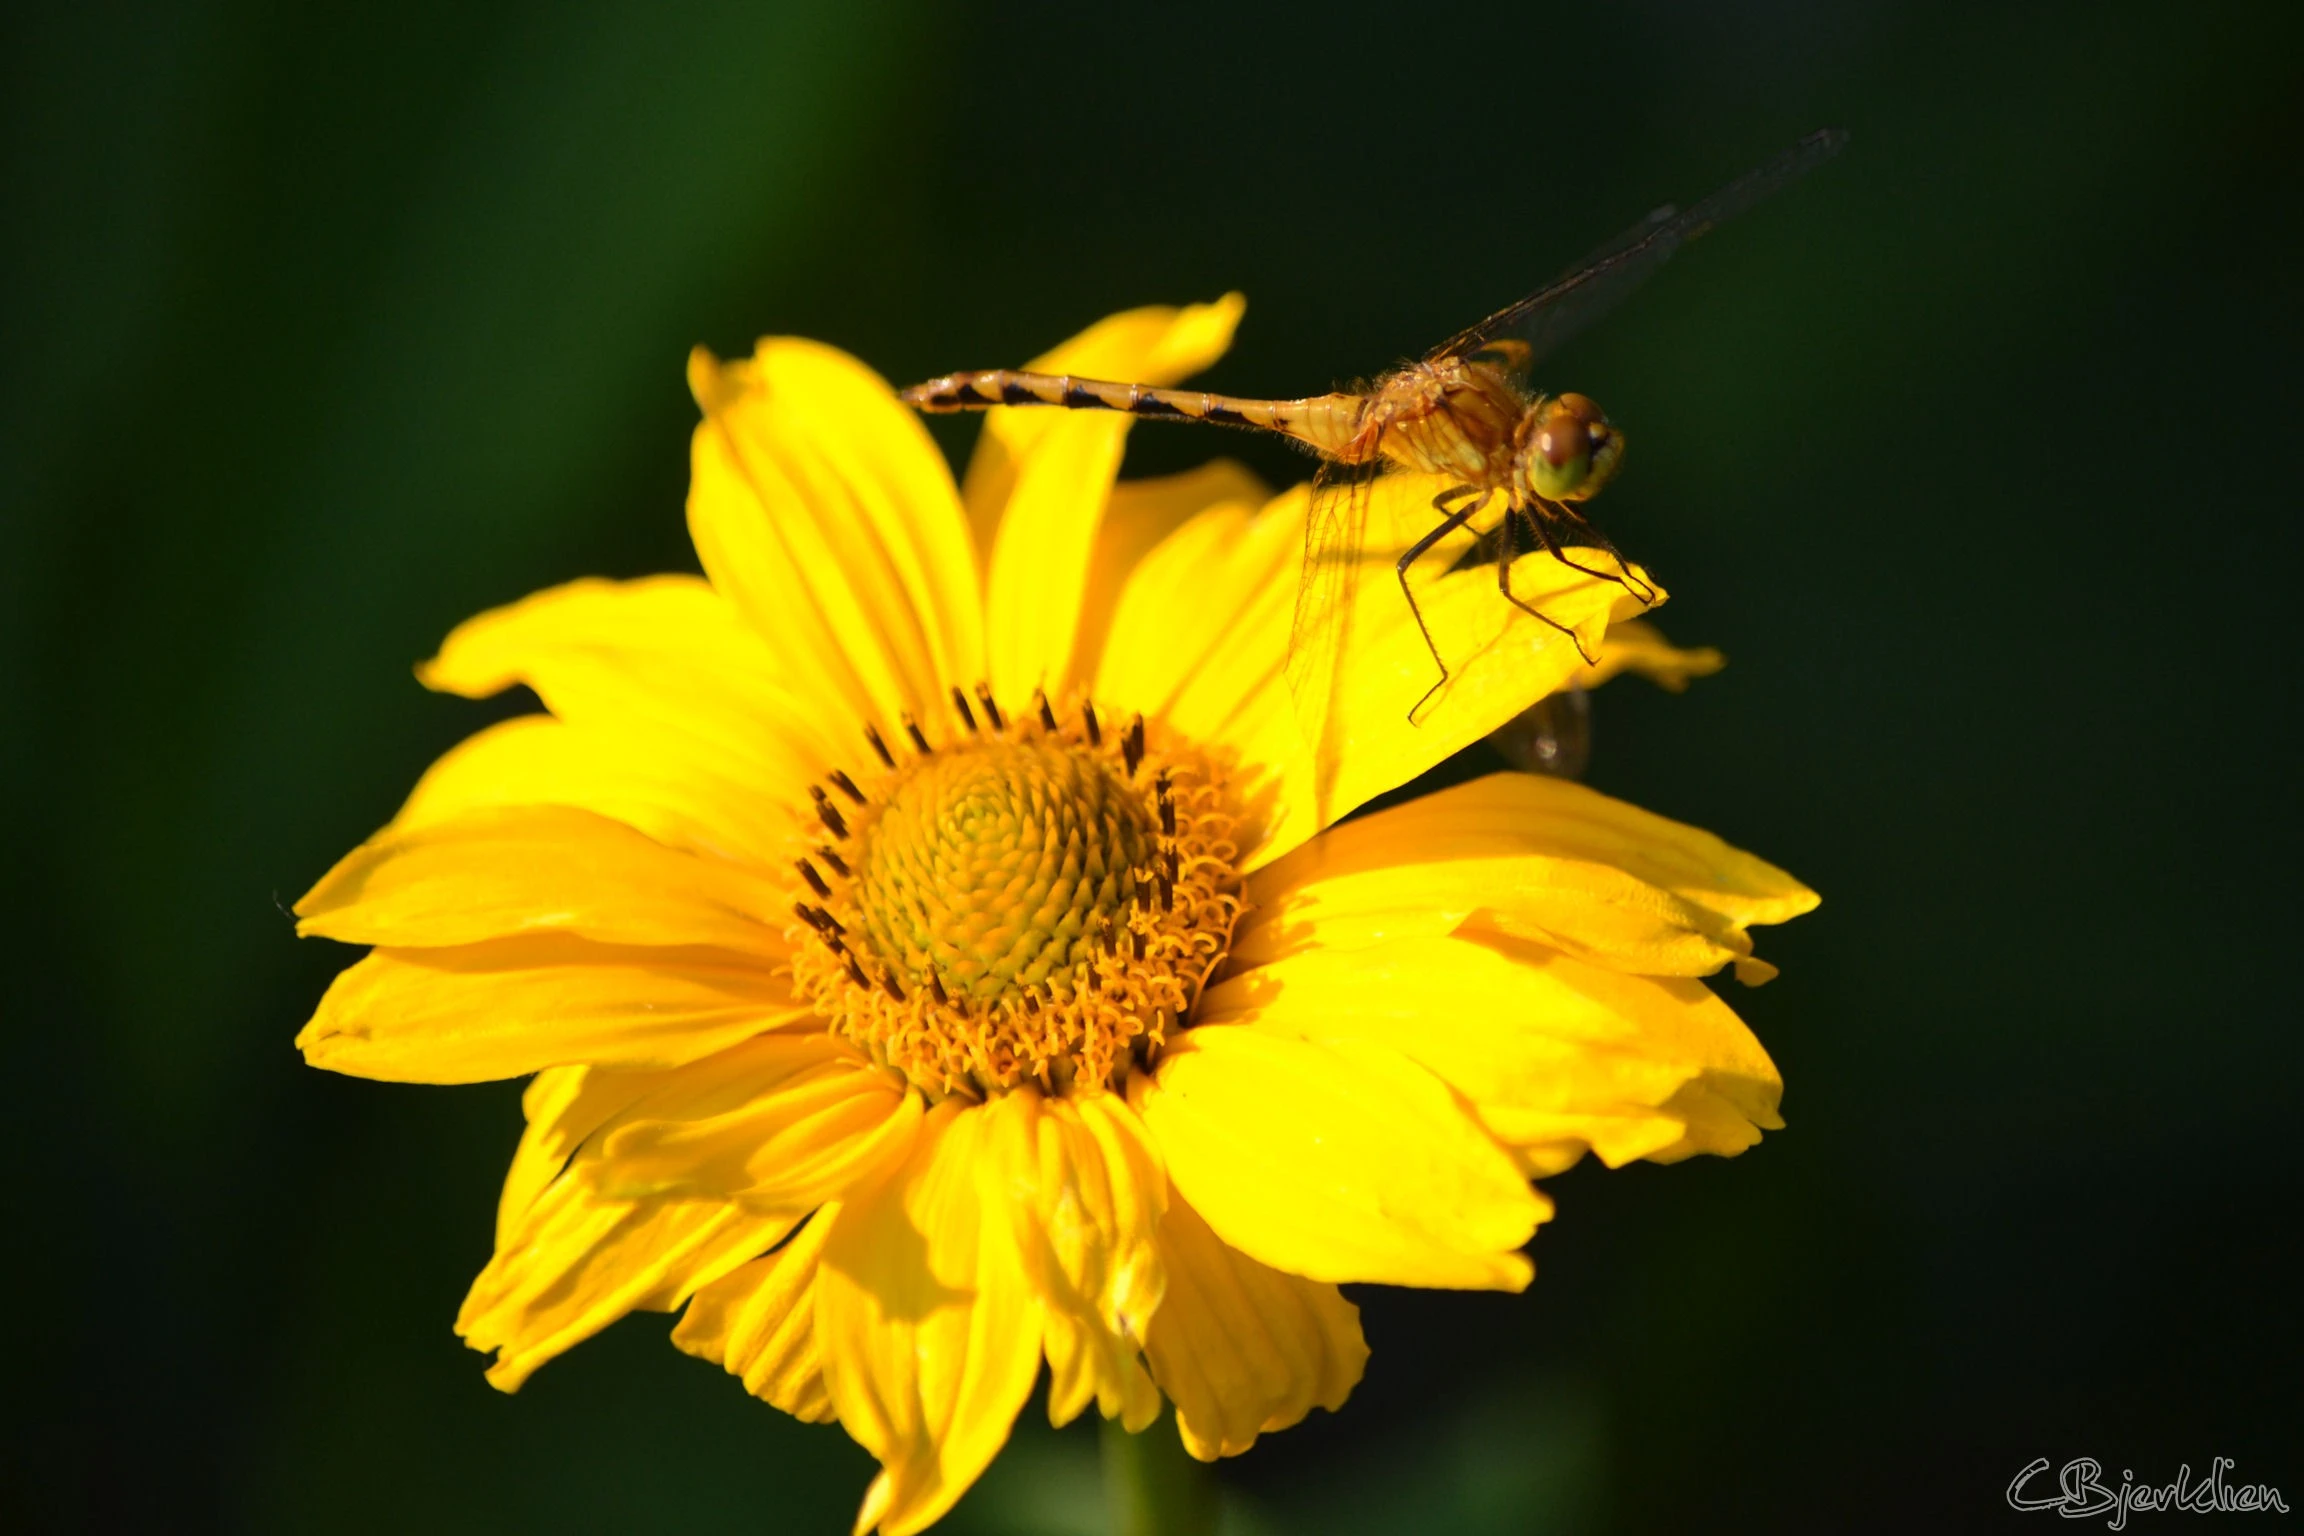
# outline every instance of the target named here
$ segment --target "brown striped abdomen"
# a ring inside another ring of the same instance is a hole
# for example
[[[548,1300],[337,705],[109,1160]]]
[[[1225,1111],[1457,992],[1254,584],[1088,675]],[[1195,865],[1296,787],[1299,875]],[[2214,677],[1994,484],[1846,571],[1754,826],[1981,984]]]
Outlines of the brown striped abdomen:
[[[1251,399],[1212,393],[1012,370],[986,370],[947,375],[901,391],[901,400],[925,412],[947,412],[1003,406],[1045,405],[1062,408],[1112,410],[1143,418],[1197,421],[1281,433],[1332,455],[1344,449],[1358,429],[1365,398],[1340,394],[1285,401]]]

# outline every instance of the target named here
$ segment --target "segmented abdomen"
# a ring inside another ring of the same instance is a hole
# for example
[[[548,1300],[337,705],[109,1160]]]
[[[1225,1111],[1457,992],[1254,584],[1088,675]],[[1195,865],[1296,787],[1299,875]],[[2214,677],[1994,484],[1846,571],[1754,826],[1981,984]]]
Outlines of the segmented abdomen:
[[[1333,455],[1353,437],[1366,401],[1360,396],[1336,394],[1297,400],[1258,400],[1212,393],[1012,370],[986,370],[947,375],[901,391],[903,401],[925,412],[945,412],[1001,406],[1045,405],[1063,408],[1111,410],[1145,418],[1204,421],[1227,426],[1279,432]]]

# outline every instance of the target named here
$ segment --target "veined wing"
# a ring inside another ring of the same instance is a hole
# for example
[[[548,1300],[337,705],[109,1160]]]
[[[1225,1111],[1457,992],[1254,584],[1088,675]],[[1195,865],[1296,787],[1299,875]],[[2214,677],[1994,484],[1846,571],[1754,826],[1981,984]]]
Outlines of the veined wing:
[[[1567,687],[1547,695],[1490,734],[1489,743],[1515,768],[1523,772],[1573,779],[1582,777],[1590,761],[1592,730],[1589,692],[1579,683],[1571,682]]]
[[[1285,672],[1300,731],[1314,765],[1316,811],[1325,821],[1332,770],[1321,765],[1334,759],[1328,748],[1336,690],[1348,652],[1350,631],[1363,576],[1370,485],[1376,473],[1375,466],[1344,466],[1332,460],[1324,462],[1315,478],[1305,528],[1305,548],[1292,624]]]
[[[1444,342],[1427,355],[1428,361],[1469,355],[1508,337],[1525,344],[1525,363],[1536,362],[1611,309],[1649,277],[1683,245],[1751,207],[1839,153],[1849,138],[1844,130],[1830,129],[1811,133],[1782,154],[1686,210],[1662,207],[1572,267],[1560,278]]]
[[[1304,551],[1285,671],[1301,739],[1315,756],[1314,806],[1323,819],[1350,807],[1334,801],[1337,768],[1355,717],[1364,725],[1370,710],[1394,709],[1411,719],[1420,695],[1440,674],[1422,675],[1423,647],[1410,677],[1385,680],[1368,671],[1372,645],[1398,623],[1412,621],[1412,604],[1395,574],[1397,560],[1435,528],[1431,494],[1448,483],[1440,476],[1329,462],[1316,476],[1305,526]],[[1414,589],[1421,594],[1480,546],[1489,518],[1455,530],[1425,551],[1414,575]],[[1347,700],[1345,690],[1365,691],[1371,685],[1401,689],[1392,705]],[[1478,645],[1460,633],[1437,642],[1467,654]],[[1503,502],[1491,500],[1499,516]]]

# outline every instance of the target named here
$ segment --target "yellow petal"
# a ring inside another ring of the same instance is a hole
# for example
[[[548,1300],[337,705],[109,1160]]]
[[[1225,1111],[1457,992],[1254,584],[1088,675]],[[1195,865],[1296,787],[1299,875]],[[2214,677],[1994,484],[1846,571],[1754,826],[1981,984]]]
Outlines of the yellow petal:
[[[1234,505],[1214,507],[1177,530],[1138,565],[1123,592],[1094,688],[1097,699],[1166,720],[1176,729],[1237,751],[1260,815],[1244,831],[1245,866],[1252,869],[1285,853],[1366,800],[1412,778],[1569,681],[1584,665],[1570,639],[1506,604],[1488,567],[1417,581],[1418,603],[1457,675],[1412,725],[1407,713],[1440,676],[1392,572],[1393,553],[1432,524],[1430,477],[1392,474],[1365,491],[1366,565],[1338,629],[1325,710],[1325,747],[1316,757],[1307,742],[1306,702],[1289,687],[1290,639],[1311,496],[1301,485],[1251,514]],[[1643,611],[1625,590],[1535,553],[1515,564],[1514,591],[1599,646],[1613,615]],[[1416,569],[1442,569],[1466,544],[1462,537],[1435,548]]]
[[[1241,833],[1251,868],[1262,856],[1275,797],[1281,813],[1309,820],[1309,806],[1293,806],[1283,785],[1306,778],[1310,759],[1291,709],[1283,671],[1309,492],[1301,486],[1255,510],[1236,502],[1213,506],[1171,533],[1135,567],[1122,590],[1093,690],[1099,704],[1117,712],[1140,711],[1199,741],[1220,744],[1239,753],[1247,802],[1261,813]]]
[[[1538,775],[1497,773],[1335,828],[1250,879],[1250,911],[1232,950],[1234,967],[1250,967],[1313,946],[1347,949],[1397,938],[1447,934],[1472,919],[1623,970],[1660,975],[1703,975],[1751,955],[1750,924],[1781,922],[1813,908],[1819,898],[1785,873],[1697,828],[1670,821],[1572,782]]]
[[[828,1422],[835,1414],[824,1384],[815,1337],[815,1286],[821,1251],[840,1207],[828,1204],[778,1250],[744,1265],[695,1293],[671,1338],[683,1351],[719,1364],[741,1379],[749,1392],[805,1422]]]
[[[1113,617],[1092,686],[1095,698],[1108,710],[1141,710],[1206,740],[1243,697],[1261,687],[1263,671],[1276,673],[1284,640],[1289,591],[1301,554],[1304,487],[1270,499],[1239,494],[1249,487],[1216,483],[1207,488],[1236,493],[1212,498],[1171,528],[1130,566],[1113,600]],[[1280,615],[1278,631],[1268,630],[1274,612]]]
[[[922,1107],[893,1074],[872,1066],[853,1045],[827,1034],[763,1035],[667,1076],[650,1095],[609,1122],[598,1135],[599,1154],[585,1162],[585,1174],[603,1193],[629,1198],[652,1195],[727,1200],[766,1213],[805,1213],[904,1156],[918,1128]]]
[[[415,947],[467,945],[520,934],[565,933],[607,944],[715,947],[781,958],[788,907],[774,885],[730,862],[674,851],[620,822],[571,807],[478,808],[446,822],[404,831],[388,829],[347,855],[297,904],[298,933],[355,943]]]
[[[1258,477],[1234,460],[1220,457],[1190,471],[1168,476],[1122,481],[1115,486],[1099,530],[1082,607],[1082,621],[1066,682],[1088,687],[1099,677],[1116,613],[1140,566],[1154,550],[1197,517],[1228,507],[1250,512],[1270,499],[1271,494]],[[1189,604],[1170,606],[1166,637],[1172,641],[1175,628],[1214,629],[1224,617],[1208,605],[1205,593],[1193,588]]]
[[[1119,467],[1130,422],[1118,414],[1066,413],[1077,416],[1044,436],[1019,463],[1014,487],[993,546],[987,621],[987,651],[992,685],[999,697],[1025,699],[1036,686],[1056,692],[1068,674],[1090,558],[1105,504]]]
[[[625,742],[627,750],[659,753],[710,782],[743,785],[765,800],[782,800],[856,751],[854,738],[825,734],[816,714],[798,706],[774,655],[729,602],[698,577],[669,574],[626,582],[586,579],[551,588],[458,625],[418,675],[427,687],[468,697],[488,697],[520,683],[532,687],[556,719]]]
[[[1158,1386],[1176,1404],[1179,1429],[1188,1452],[1205,1462],[1244,1452],[1261,1433],[1291,1427],[1316,1406],[1337,1411],[1360,1378],[1368,1355],[1356,1308],[1331,1284],[1307,1280],[1266,1266],[1220,1241],[1188,1203],[1172,1198],[1159,1229],[1159,1251],[1168,1280],[1165,1300],[1151,1322],[1145,1353]]]
[[[1072,656],[1101,519],[1116,476],[1132,418],[1112,412],[1076,412],[1045,408],[998,408],[988,413],[967,488],[973,518],[996,502],[1000,509],[990,543],[986,645],[992,685],[1002,698],[1023,699],[1037,686],[1058,692],[1072,674]],[[1144,309],[1113,317],[1034,362],[1040,370],[1148,383],[1171,383],[1210,364],[1227,348],[1245,302],[1236,294],[1210,305]]]
[[[1129,573],[1096,690],[1235,747],[1255,761],[1279,763],[1305,750],[1283,677],[1311,499],[1310,486],[1300,484],[1257,506],[1239,494],[1209,500],[1203,511],[1170,534]],[[1379,547],[1365,557],[1389,573],[1389,553],[1426,529],[1434,521],[1417,477],[1392,477],[1370,488],[1366,517]],[[1439,565],[1463,547],[1462,540],[1437,547],[1426,559]]]
[[[1578,685],[1591,689],[1626,671],[1638,672],[1669,692],[1683,692],[1691,679],[1716,673],[1726,665],[1726,657],[1716,649],[1708,647],[1685,649],[1673,646],[1656,626],[1642,619],[1625,619],[1611,625],[1596,663],[1582,668],[1574,679]]]
[[[1122,382],[1174,384],[1214,363],[1226,351],[1245,308],[1244,296],[1232,292],[1212,304],[1142,307],[1109,316],[1024,364],[1025,369]],[[983,413],[983,430],[964,477],[964,499],[979,548],[991,550],[999,522],[1013,491],[1017,462],[1063,421],[1084,419],[1093,413],[1070,413],[1057,408],[995,408]]]
[[[674,1067],[806,1016],[785,978],[758,959],[725,952],[622,948],[552,933],[448,948],[378,949],[337,977],[295,1043],[311,1065],[359,1077],[431,1083],[476,1082],[517,1076],[560,1065],[591,1063],[644,1068]]]
[[[1786,872],[1700,828],[1677,822],[1565,779],[1510,773],[1488,776],[1431,799],[1411,835],[1443,841],[1451,851],[1475,847],[1483,829],[1502,827],[1517,845],[1618,868],[1705,909],[1742,924],[1779,924],[1816,908],[1821,898]]]
[[[998,1453],[1036,1378],[1042,1350],[1042,1304],[1024,1272],[1010,1217],[992,1186],[983,1112],[948,1099],[929,1114],[903,1169],[844,1203],[826,1241],[817,1283],[817,1338],[826,1385],[844,1427],[884,1468],[867,1493],[855,1529],[909,1536],[944,1514]]]
[[[941,708],[948,684],[982,677],[981,598],[973,549],[950,476],[923,426],[878,376],[838,350],[794,338],[764,339],[749,360],[722,364],[700,349],[690,359],[690,386],[706,415],[693,440],[689,521],[696,548],[715,589],[727,596],[766,643],[782,683],[817,718],[853,731],[869,721],[893,737],[901,712]]]
[[[1145,305],[1105,317],[1024,365],[1030,370],[1118,381],[1166,385],[1178,383],[1210,366],[1227,352],[1247,304],[1243,294],[1231,291],[1213,302],[1181,306]],[[990,413],[987,423],[992,434],[1020,449],[1051,425],[1027,410]]]
[[[1512,566],[1512,593],[1576,637],[1515,607],[1499,593],[1492,566],[1414,579],[1415,608],[1402,595],[1390,560],[1365,561],[1350,601],[1337,616],[1332,655],[1299,662],[1292,671],[1308,675],[1293,697],[1303,734],[1317,745],[1311,783],[1298,791],[1315,818],[1294,841],[1410,779],[1507,722],[1538,699],[1566,685],[1584,665],[1582,651],[1598,655],[1611,622],[1647,611],[1623,585],[1581,573],[1541,551],[1520,556]],[[1394,475],[1377,482],[1378,497],[1422,496],[1443,482],[1430,477]],[[1596,551],[1583,550],[1578,562],[1608,570],[1613,563]],[[1445,658],[1451,674],[1443,684],[1432,646]],[[1446,567],[1433,555],[1417,571]],[[1433,640],[1428,646],[1416,620],[1419,613]]]
[[[1415,938],[1348,952],[1312,951],[1230,979],[1207,991],[1197,1015],[1200,1028],[1237,1024],[1317,1042],[1358,1041],[1393,1049],[1423,1065],[1458,1094],[1493,1136],[1517,1152],[1529,1173],[1557,1173],[1590,1148],[1612,1167],[1642,1157],[1676,1158],[1700,1151],[1734,1154],[1782,1123],[1775,1110],[1782,1086],[1773,1063],[1739,1018],[1699,981],[1624,975],[1524,941]]]
[[[793,1217],[762,1217],[733,1206],[705,1201],[619,1201],[600,1197],[580,1178],[565,1173],[529,1204],[471,1288],[455,1326],[471,1348],[498,1354],[487,1378],[502,1391],[514,1391],[541,1365],[634,1309],[666,1309],[778,1242],[796,1222]]]
[[[1027,1273],[1047,1304],[1046,1351],[1051,1369],[1049,1417],[1061,1427],[1094,1401],[1106,1418],[1121,1418],[1130,1431],[1141,1430],[1159,1416],[1160,1396],[1136,1356],[1165,1287],[1155,1247],[1156,1225],[1166,1202],[1166,1178],[1138,1120],[1115,1095],[1099,1093],[1076,1102],[1018,1090],[986,1106],[989,1144]]]
[[[1234,949],[1234,964],[1247,967],[1316,947],[1347,951],[1393,939],[1454,933],[1475,919],[1493,929],[1535,938],[1584,958],[1642,975],[1709,975],[1750,952],[1750,938],[1727,920],[1607,865],[1527,855],[1400,866],[1312,881],[1290,890],[1259,916],[1265,920]]]
[[[1134,1080],[1130,1100],[1162,1151],[1175,1189],[1225,1242],[1272,1266],[1316,1280],[1515,1290],[1527,1285],[1533,1270],[1519,1250],[1550,1210],[1503,1151],[1430,1073],[1397,1052],[1358,1042],[1312,1043],[1247,1028],[1193,1027],[1169,1047],[1153,1075]]]
[[[563,1066],[541,1070],[523,1090],[522,1107],[526,1124],[500,1194],[495,1235],[497,1247],[505,1246],[539,1195],[553,1182],[586,1138],[611,1116],[646,1092],[656,1075],[648,1072],[621,1072],[583,1066]]]
[[[450,820],[474,808],[546,804],[578,807],[623,822],[672,847],[768,868],[783,861],[800,789],[782,802],[685,755],[671,742],[634,732],[566,724],[543,714],[499,722],[456,745],[427,770],[392,823],[403,831]]]

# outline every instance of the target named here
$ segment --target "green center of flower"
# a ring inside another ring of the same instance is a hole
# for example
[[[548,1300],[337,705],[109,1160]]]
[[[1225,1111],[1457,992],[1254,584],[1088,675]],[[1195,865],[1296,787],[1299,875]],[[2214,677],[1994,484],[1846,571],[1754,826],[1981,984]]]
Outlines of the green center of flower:
[[[1241,907],[1233,799],[1220,764],[1209,754],[1140,719],[1110,730],[1083,700],[1060,719],[1044,698],[1012,720],[979,689],[977,710],[954,694],[960,727],[938,744],[908,718],[905,733],[914,750],[900,758],[876,732],[867,734],[885,770],[861,783],[840,772],[813,793],[816,823],[832,836],[796,867],[807,888],[798,893],[795,970],[802,991],[831,1024],[934,1097],[999,1093],[1030,1080],[1053,1092],[1084,1082],[1119,1087],[1131,1065],[1146,1065],[1188,1013],[1228,946]]]
[[[1157,848],[1158,823],[1103,758],[1044,740],[1026,741],[1003,736],[983,737],[907,766],[861,840],[856,891],[865,944],[905,985],[926,987],[933,975],[951,996],[989,1000],[1030,985],[1070,993],[1074,968],[1092,955],[1094,937],[1120,929],[1137,892],[1136,870],[1150,867]]]

